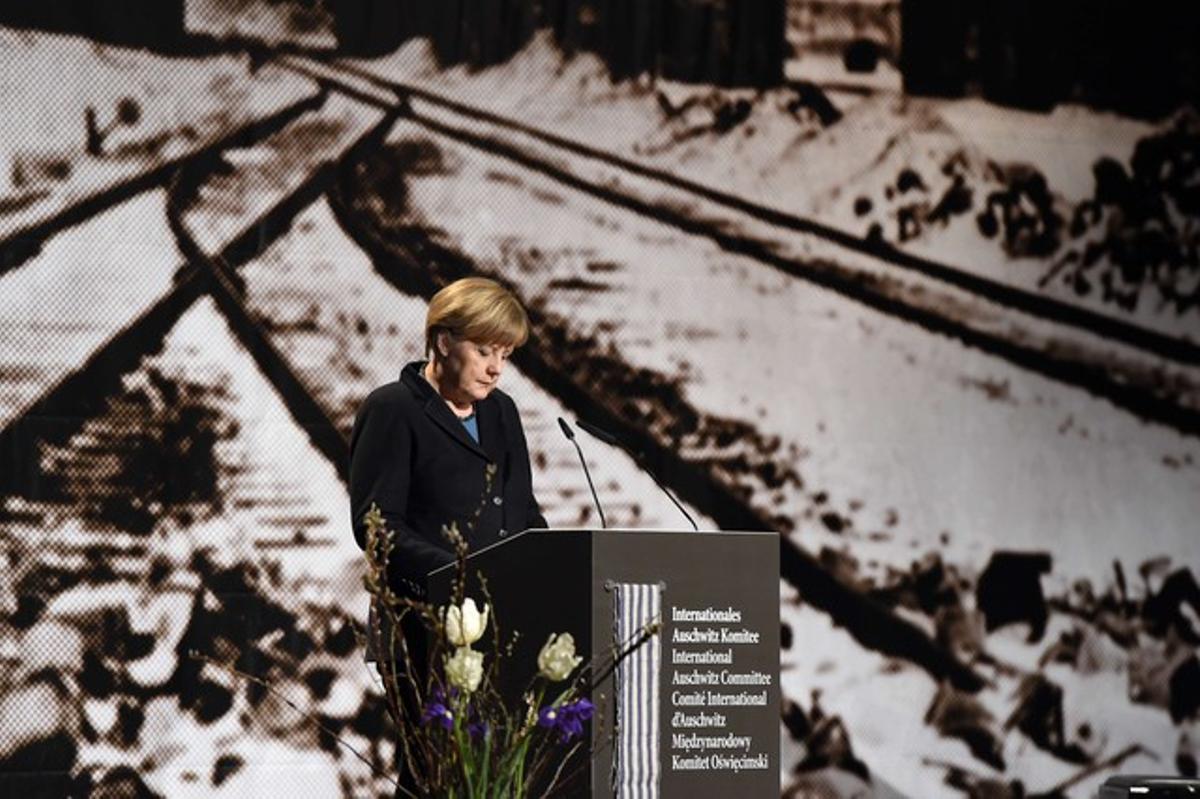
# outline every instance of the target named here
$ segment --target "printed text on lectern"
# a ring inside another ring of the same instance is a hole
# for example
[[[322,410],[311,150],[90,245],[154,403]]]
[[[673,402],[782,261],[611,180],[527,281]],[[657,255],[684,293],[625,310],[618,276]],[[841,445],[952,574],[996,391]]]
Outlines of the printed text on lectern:
[[[756,743],[749,713],[767,708],[772,676],[757,669],[741,667],[742,654],[760,643],[761,632],[743,618],[743,612],[736,608],[693,608],[672,606],[667,646],[668,658],[667,678],[670,700],[670,767],[672,771],[725,771],[738,772],[771,768],[771,757]]]

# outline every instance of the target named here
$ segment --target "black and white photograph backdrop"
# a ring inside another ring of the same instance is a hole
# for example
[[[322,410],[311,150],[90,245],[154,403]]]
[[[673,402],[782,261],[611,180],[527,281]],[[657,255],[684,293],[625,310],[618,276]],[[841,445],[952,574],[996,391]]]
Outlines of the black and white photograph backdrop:
[[[552,528],[596,526],[591,492],[556,418],[585,419],[620,436],[624,448],[580,435],[610,527],[681,530],[687,523],[634,457],[639,454],[706,530],[772,530],[780,539],[781,784],[786,797],[1091,797],[1114,772],[1196,776],[1200,743],[1200,12],[1192,5],[1095,0],[443,0],[44,0],[0,4],[0,795],[51,797],[387,797],[396,753],[378,677],[363,661],[364,560],[352,534],[346,481],[349,433],[360,402],[423,353],[426,302],[441,286],[471,274],[500,280],[528,309],[532,333],[503,376],[525,422],[537,498]]]

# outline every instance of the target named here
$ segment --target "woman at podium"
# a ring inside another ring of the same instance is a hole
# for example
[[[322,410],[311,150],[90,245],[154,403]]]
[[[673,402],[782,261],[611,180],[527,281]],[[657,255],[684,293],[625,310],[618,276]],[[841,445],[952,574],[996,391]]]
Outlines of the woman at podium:
[[[495,281],[473,277],[457,281],[436,292],[429,305],[425,327],[426,360],[407,364],[396,381],[376,389],[367,397],[356,417],[351,440],[350,491],[354,532],[360,548],[365,544],[364,514],[377,503],[389,528],[395,532],[395,545],[389,563],[389,580],[398,593],[423,599],[427,573],[454,560],[454,549],[443,530],[454,524],[474,551],[531,527],[547,527],[532,491],[531,468],[525,436],[516,405],[496,386],[514,349],[527,341],[529,325],[526,313],[514,295]]]
[[[547,526],[532,492],[531,468],[525,436],[515,403],[496,386],[514,349],[526,342],[529,326],[527,315],[516,298],[496,281],[469,277],[446,286],[430,300],[425,327],[426,360],[406,364],[397,380],[372,391],[358,411],[351,439],[350,494],[354,534],[361,548],[366,542],[364,515],[375,503],[395,538],[388,565],[388,579],[396,593],[424,600],[428,572],[455,561],[454,547],[443,531],[453,525],[475,551],[528,528]],[[376,662],[388,692],[396,685],[407,712],[418,718],[422,704],[410,688],[422,679],[412,674],[409,681],[391,679],[398,669],[391,652],[372,651],[376,642],[391,640],[384,630],[368,637],[367,660]],[[426,667],[424,630],[415,615],[408,613],[400,624],[412,666],[421,673]],[[420,795],[407,768],[401,768],[401,788]]]

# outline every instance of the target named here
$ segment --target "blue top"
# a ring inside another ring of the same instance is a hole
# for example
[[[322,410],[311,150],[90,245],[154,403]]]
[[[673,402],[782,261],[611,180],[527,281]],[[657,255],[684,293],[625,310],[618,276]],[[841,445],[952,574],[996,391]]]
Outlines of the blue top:
[[[480,442],[477,417],[475,413],[473,413],[469,416],[460,420],[470,436],[478,443]]]

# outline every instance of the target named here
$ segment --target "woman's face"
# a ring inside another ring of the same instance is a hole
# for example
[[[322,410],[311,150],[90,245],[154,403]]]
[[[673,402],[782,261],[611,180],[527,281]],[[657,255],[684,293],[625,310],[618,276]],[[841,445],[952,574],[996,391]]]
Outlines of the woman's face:
[[[495,388],[513,349],[509,346],[480,343],[448,334],[442,334],[442,375],[438,386],[452,400],[459,402],[475,402],[486,398]]]

